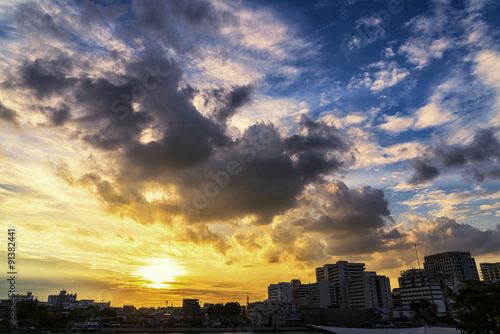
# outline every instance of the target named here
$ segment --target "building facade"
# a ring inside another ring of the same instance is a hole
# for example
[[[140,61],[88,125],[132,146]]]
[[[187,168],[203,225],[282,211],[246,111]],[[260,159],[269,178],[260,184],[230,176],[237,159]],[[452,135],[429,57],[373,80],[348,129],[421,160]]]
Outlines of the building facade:
[[[463,282],[466,280],[479,280],[479,276],[475,260],[471,255],[470,252],[453,251],[449,252],[446,252],[425,256],[424,261],[424,269],[428,272],[439,272],[450,273],[455,281]]]
[[[293,300],[292,287],[292,285],[288,282],[281,282],[277,284],[270,284],[268,287],[268,301],[290,302]]]
[[[302,284],[300,280],[296,279],[295,279],[290,282],[292,289],[292,300],[298,303],[303,305],[306,303],[306,299],[308,295],[309,289],[309,284]]]
[[[333,307],[336,303],[336,291],[334,283],[326,279],[321,279],[316,282],[308,285],[307,301],[306,303],[308,308],[326,308]]]
[[[450,314],[450,304],[451,300],[449,300],[446,293],[446,289],[449,288],[453,290],[455,289],[453,277],[451,273],[443,273],[427,272],[421,269],[410,269],[412,270],[403,271],[398,279],[399,283],[399,289],[401,296],[401,300],[403,307],[409,307],[412,301],[418,301],[422,299],[427,300],[435,304],[437,308],[438,315]]]
[[[392,308],[394,307],[393,303],[389,277],[378,275],[374,272],[365,272],[362,276],[350,278],[346,280],[348,308],[364,309],[379,308]]]
[[[482,279],[485,281],[500,281],[500,262],[496,262],[498,263],[481,263],[480,266]]]
[[[346,283],[347,279],[363,276],[362,275],[365,269],[365,263],[349,263],[346,261],[339,261],[334,264],[326,264],[322,267],[316,268],[316,280],[327,279],[335,284],[336,306],[343,308],[348,308],[347,289]]]

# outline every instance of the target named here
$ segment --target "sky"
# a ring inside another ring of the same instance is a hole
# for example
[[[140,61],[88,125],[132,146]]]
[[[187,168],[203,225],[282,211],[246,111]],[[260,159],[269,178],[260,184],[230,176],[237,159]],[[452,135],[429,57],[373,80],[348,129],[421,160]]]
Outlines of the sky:
[[[16,228],[17,293],[30,291],[42,301],[64,289],[80,298],[111,301],[112,305],[164,306],[166,302],[179,306],[183,298],[198,298],[202,302],[256,301],[267,299],[267,285],[299,278],[304,283],[315,282],[315,267],[341,260],[366,263],[366,269],[390,277],[393,288],[401,271],[418,267],[414,243],[421,257],[442,251],[470,251],[477,262],[500,262],[500,4],[493,0],[368,1],[364,0],[270,1],[44,1],[0,1],[0,224],[5,232],[0,253],[7,260],[7,228]],[[1,290],[8,290],[7,280],[1,280]]]

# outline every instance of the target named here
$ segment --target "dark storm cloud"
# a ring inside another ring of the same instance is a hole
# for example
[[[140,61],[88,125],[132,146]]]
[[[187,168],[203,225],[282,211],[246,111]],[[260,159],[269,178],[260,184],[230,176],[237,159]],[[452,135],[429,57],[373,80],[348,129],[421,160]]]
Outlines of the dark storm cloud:
[[[420,244],[424,244],[430,253],[439,252],[447,250],[466,250],[471,252],[474,256],[494,253],[498,253],[500,250],[500,225],[498,225],[493,229],[489,229],[481,230],[468,224],[458,223],[453,219],[443,217],[434,219],[435,227],[431,229],[426,228],[421,230],[414,230],[415,236]]]
[[[219,157],[211,160],[211,169],[197,170],[197,175],[202,175],[205,182],[190,183],[193,187],[188,192],[193,199],[192,203],[183,203],[192,207],[201,206],[196,215],[190,215],[189,219],[195,220],[202,219],[226,219],[254,214],[257,222],[264,224],[270,223],[275,215],[283,212],[297,204],[297,198],[308,184],[321,181],[324,175],[337,172],[344,166],[344,162],[334,155],[339,152],[330,148],[297,154],[287,149],[286,140],[282,139],[273,125],[256,124],[247,129],[239,140],[233,145],[222,151]],[[213,187],[217,175],[226,175],[229,182],[218,190]],[[225,171],[227,162],[235,162],[237,174],[231,176]],[[333,127],[319,136],[332,136],[332,132],[337,132]],[[211,190],[217,191],[217,196],[210,200]],[[308,135],[299,136],[298,140],[305,141]],[[203,206],[203,201],[195,202],[201,197],[207,198]],[[322,122],[312,122],[323,128]],[[195,181],[195,176],[189,178]],[[342,147],[349,146],[344,143]]]
[[[357,254],[367,254],[375,252],[384,252],[403,247],[406,242],[406,235],[395,229],[384,233],[384,229],[393,223],[388,207],[389,203],[385,198],[383,190],[365,187],[350,189],[341,181],[334,184],[317,185],[313,193],[303,197],[295,209],[289,211],[283,216],[282,223],[274,226],[271,235],[272,244],[265,255],[268,261],[280,259],[277,250],[284,249],[298,261],[307,261],[334,256]],[[309,242],[310,246],[303,246]],[[319,237],[323,242],[318,242]]]
[[[438,168],[421,159],[415,159],[409,162],[415,170],[415,172],[410,179],[409,183],[414,184],[418,184],[432,180],[437,177],[440,173]]]
[[[25,63],[21,70],[21,77],[22,81],[21,85],[35,91],[38,98],[41,99],[46,97],[53,93],[59,93],[72,87],[76,84],[77,80],[74,78],[68,78],[64,71],[64,67],[69,66],[67,58],[59,58],[54,60],[38,59],[31,63]]]
[[[497,138],[498,128],[485,128],[476,130],[472,141],[468,144],[460,146],[437,145],[430,150],[425,158],[420,158],[416,159],[411,163],[415,171],[409,182],[415,184],[429,181],[437,177],[440,173],[440,169],[435,166],[440,165],[444,169],[459,169],[466,177],[470,178],[479,183],[489,179],[500,179],[500,168],[498,165],[500,162],[500,143]]]
[[[87,133],[82,138],[94,146],[94,147],[105,150],[113,150],[120,147],[126,147],[137,141],[143,129],[155,119],[146,112],[141,110],[134,110],[131,99],[127,99],[135,87],[139,87],[140,80],[130,77],[126,77],[123,84],[118,85],[112,83],[105,79],[101,78],[94,80],[85,78],[81,79],[74,91],[74,95],[79,107],[84,109],[85,114],[76,120],[80,125],[81,129]]]
[[[255,88],[253,85],[245,85],[233,88],[230,92],[222,88],[216,89],[206,94],[206,101],[216,100],[220,106],[216,107],[213,113],[213,117],[222,123],[228,119],[235,114],[237,109],[251,101],[251,96]]]
[[[63,164],[54,164],[54,171],[74,185],[91,189],[109,210],[127,215],[145,224],[161,221],[168,224],[174,216],[179,214],[178,204],[193,208],[184,217],[191,222],[209,222],[252,216],[260,224],[270,223],[275,215],[282,213],[298,204],[297,199],[308,184],[323,182],[323,177],[340,171],[351,159],[344,159],[350,147],[336,128],[303,115],[298,126],[302,134],[284,138],[272,124],[255,124],[246,129],[240,138],[230,138],[226,132],[226,122],[243,106],[251,102],[255,86],[247,85],[216,89],[206,93],[207,105],[215,106],[211,113],[202,115],[193,104],[193,98],[201,93],[185,83],[182,60],[174,60],[165,55],[165,48],[152,46],[151,40],[181,52],[194,50],[192,45],[185,51],[181,44],[190,44],[180,38],[179,29],[197,29],[203,34],[213,33],[223,24],[231,24],[232,15],[215,9],[211,3],[203,1],[170,1],[166,2],[138,1],[133,4],[132,9],[137,18],[126,27],[119,27],[116,34],[124,39],[135,39],[139,36],[148,43],[148,48],[131,59],[118,52],[107,54],[114,67],[120,67],[120,71],[113,72],[103,71],[90,76],[85,69],[93,66],[76,56],[72,58],[54,48],[52,55],[31,61],[25,60],[18,73],[19,80],[12,86],[33,90],[39,99],[64,98],[65,105],[49,110],[48,117],[53,126],[62,126],[70,120],[75,129],[73,135],[92,145],[92,149],[105,152],[115,166],[113,175],[102,175],[89,167],[90,172],[74,177]],[[177,202],[167,201],[148,202],[142,194],[149,182],[175,188]],[[100,11],[100,6],[85,2],[82,6],[81,25],[91,24],[93,13]],[[116,12],[108,8],[102,11],[102,20],[115,19],[123,14],[123,8],[118,8]],[[46,28],[62,39],[63,35],[50,16],[45,16]],[[20,7],[20,18],[31,10],[26,7]],[[222,172],[230,176],[228,181],[221,181]]]
[[[18,116],[20,116],[15,111],[8,108],[3,105],[1,101],[0,102],[0,120],[2,120],[15,125],[15,126],[19,126],[18,120]]]
[[[436,157],[442,161],[445,166],[450,167],[462,166],[468,162],[473,162],[494,161],[500,159],[500,144],[495,135],[499,130],[495,128],[486,128],[477,130],[472,140],[469,144],[462,147],[457,146],[441,147],[437,147],[435,150]]]
[[[394,240],[399,239],[404,237],[404,235],[397,229],[395,228],[390,231],[386,233],[384,232],[382,232],[382,238],[388,240]]]
[[[383,189],[375,189],[369,186],[355,189],[349,189],[344,183],[340,181],[336,183],[335,191],[326,193],[322,197],[325,203],[317,213],[319,217],[313,220],[298,221],[296,224],[300,224],[305,231],[311,231],[332,234],[336,237],[363,234],[371,230],[376,231],[387,224],[387,220],[391,221],[390,212],[388,208],[389,202],[385,198]]]
[[[190,1],[175,0],[171,1],[134,1],[133,6],[133,11],[138,20],[133,24],[134,31],[127,32],[132,35],[136,34],[137,29],[151,37],[159,39],[176,49],[186,51],[194,51],[195,47],[186,42],[184,39],[190,39],[193,35],[184,35],[179,31],[185,28],[194,29],[200,34],[209,35],[217,31],[222,24],[227,24],[235,20],[232,14],[228,12],[215,9],[213,5],[207,1]],[[180,38],[181,34],[184,38]]]
[[[323,123],[315,122],[308,117],[309,116],[302,115],[300,122],[301,127],[306,130],[307,135],[293,135],[285,140],[285,144],[287,149],[295,153],[312,150],[316,150],[333,149],[341,151],[346,151],[348,147],[344,140],[340,138],[339,134],[336,128],[332,126],[329,126]]]
[[[58,126],[62,125],[66,123],[66,121],[70,119],[71,115],[69,108],[67,105],[63,104],[60,108],[56,109],[53,110],[49,117],[52,124],[53,125]]]

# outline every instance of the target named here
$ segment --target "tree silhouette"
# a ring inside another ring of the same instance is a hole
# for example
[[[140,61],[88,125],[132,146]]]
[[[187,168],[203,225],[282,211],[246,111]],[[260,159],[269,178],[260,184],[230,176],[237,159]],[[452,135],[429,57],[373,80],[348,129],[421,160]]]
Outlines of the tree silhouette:
[[[415,312],[411,320],[416,323],[420,322],[424,325],[433,325],[437,318],[438,318],[437,313],[437,305],[428,300],[424,299],[421,299],[417,301],[412,301],[410,304],[411,309]]]
[[[451,324],[461,331],[462,334],[481,334],[500,333],[500,283],[493,284],[477,281],[466,281],[464,286],[460,286],[455,293],[449,288],[446,293],[453,299],[454,303],[451,308],[454,310],[454,319],[450,320]]]

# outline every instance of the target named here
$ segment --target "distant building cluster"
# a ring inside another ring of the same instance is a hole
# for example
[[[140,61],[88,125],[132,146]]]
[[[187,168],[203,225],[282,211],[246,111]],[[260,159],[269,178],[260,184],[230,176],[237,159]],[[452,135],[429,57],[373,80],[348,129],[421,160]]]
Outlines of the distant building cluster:
[[[376,313],[385,320],[389,320],[397,318],[411,318],[414,313],[412,303],[424,301],[430,302],[436,306],[436,316],[452,315],[451,306],[453,302],[447,295],[447,289],[454,291],[467,280],[479,281],[479,275],[475,260],[469,252],[457,251],[450,251],[424,256],[424,269],[410,269],[402,271],[398,279],[399,287],[391,290],[389,278],[371,271],[365,271],[365,263],[350,263],[346,261],[339,261],[334,264],[326,264],[316,269],[316,283],[302,284],[300,280],[294,279],[289,282],[281,282],[268,285],[268,301],[250,304],[248,309],[249,321],[255,323],[266,322],[265,311],[273,315],[277,311],[272,306],[279,302],[278,308],[286,307],[290,309],[294,305],[294,310],[300,310],[298,317],[307,322],[306,317],[312,314],[314,309],[324,309],[329,314],[346,314],[347,310],[363,310]],[[481,275],[484,282],[498,282],[500,278],[500,263],[480,263]],[[260,313],[256,312],[251,308],[259,309]]]
[[[50,330],[67,330],[68,319],[78,318],[71,321],[71,330],[89,332],[107,328],[116,328],[157,327],[161,328],[204,327],[244,328],[249,329],[254,327],[279,328],[285,327],[296,328],[309,324],[318,324],[334,326],[361,326],[382,321],[407,321],[412,318],[415,312],[414,303],[425,301],[435,304],[437,316],[453,316],[451,305],[454,303],[447,294],[448,288],[454,291],[467,280],[480,280],[475,260],[469,252],[451,251],[425,256],[423,268],[403,270],[398,280],[399,287],[391,290],[389,278],[372,271],[365,271],[365,263],[352,263],[341,261],[316,268],[316,282],[304,284],[298,279],[271,284],[267,287],[268,299],[250,303],[248,299],[245,306],[235,302],[214,304],[206,303],[201,306],[198,299],[184,299],[181,307],[168,306],[168,301],[165,307],[137,308],[131,304],[120,307],[111,307],[110,302],[98,302],[88,299],[77,300],[77,293],[69,294],[63,289],[58,295],[48,295],[47,302],[39,302],[29,290],[26,295],[16,294],[10,299],[0,300],[0,312],[7,312],[13,302],[36,302],[40,306],[51,308]],[[482,281],[486,284],[500,282],[500,263],[480,263]]]
[[[77,294],[67,294],[67,290],[63,290],[57,295],[49,295],[46,305],[60,307],[66,310],[71,310],[85,308],[92,306],[98,309],[110,308],[110,302],[95,302],[94,300],[86,299],[81,300],[77,301]]]

